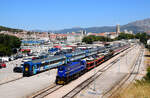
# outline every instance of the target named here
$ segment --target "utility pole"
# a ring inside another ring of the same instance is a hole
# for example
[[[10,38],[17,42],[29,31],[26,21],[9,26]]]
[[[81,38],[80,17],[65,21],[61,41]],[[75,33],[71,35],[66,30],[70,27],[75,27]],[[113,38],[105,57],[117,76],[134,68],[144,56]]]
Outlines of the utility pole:
[[[49,77],[50,75],[50,69],[48,75]]]
[[[94,77],[96,73],[96,65],[95,56],[94,58]],[[93,84],[94,88],[93,86],[93,91],[96,91],[96,87],[95,86],[96,86],[96,82],[94,78],[94,85]]]
[[[129,53],[126,53],[126,65],[127,63],[127,54]]]
[[[118,69],[118,73],[120,73],[120,62],[121,58],[119,61],[119,62],[118,66],[119,64]]]

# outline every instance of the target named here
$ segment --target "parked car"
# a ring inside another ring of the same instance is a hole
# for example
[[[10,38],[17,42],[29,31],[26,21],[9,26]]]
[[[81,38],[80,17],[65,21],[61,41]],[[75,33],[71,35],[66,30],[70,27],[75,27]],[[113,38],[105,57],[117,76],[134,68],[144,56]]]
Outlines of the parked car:
[[[22,58],[23,56],[24,55],[20,54],[16,56],[19,58]]]
[[[11,61],[15,60],[15,57],[14,56],[10,56],[9,59],[9,61]]]
[[[13,71],[16,72],[21,73],[23,71],[23,67],[21,66],[18,66],[14,67]]]
[[[31,53],[27,53],[28,56],[33,56],[35,54]]]
[[[9,61],[9,57],[2,57],[2,61],[4,62],[8,62]]]
[[[0,62],[0,68],[6,68],[6,64],[4,62]]]

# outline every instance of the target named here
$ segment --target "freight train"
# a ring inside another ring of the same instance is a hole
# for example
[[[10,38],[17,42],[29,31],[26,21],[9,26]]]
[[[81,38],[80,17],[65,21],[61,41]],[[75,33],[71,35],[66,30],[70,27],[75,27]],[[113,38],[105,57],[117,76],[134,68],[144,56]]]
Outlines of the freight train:
[[[108,50],[110,51],[105,51],[105,53],[94,54],[90,56],[86,57],[85,58],[70,62],[66,64],[64,64],[58,67],[57,74],[56,78],[55,83],[60,85],[64,85],[68,83],[72,80],[76,79],[77,78],[86,72],[90,70],[99,65],[105,61],[109,60],[112,56],[116,55],[121,52],[129,48],[129,45],[125,44],[127,45],[119,46],[121,45],[116,45],[115,47],[115,45]]]

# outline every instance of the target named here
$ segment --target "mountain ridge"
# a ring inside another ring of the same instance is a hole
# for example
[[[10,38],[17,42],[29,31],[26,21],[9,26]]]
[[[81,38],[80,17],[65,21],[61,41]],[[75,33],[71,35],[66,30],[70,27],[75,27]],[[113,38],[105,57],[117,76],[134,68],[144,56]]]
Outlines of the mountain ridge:
[[[36,30],[31,30],[29,31],[36,32],[49,32],[60,33],[75,32],[79,32],[81,30],[86,30],[86,32],[98,33],[109,32],[115,32],[116,30],[116,26],[99,26],[101,27],[95,26],[97,27],[89,27],[85,28],[79,27],[68,28],[59,30],[38,30],[40,29]],[[142,20],[138,20],[125,24],[126,25],[121,25],[120,27],[120,31],[123,32],[124,30],[133,31],[133,33],[144,32],[148,32],[146,31],[150,32],[150,18],[147,18]],[[21,29],[15,29],[2,26],[0,26],[0,31],[11,31],[15,32],[24,31]]]
[[[121,25],[120,28],[121,32],[125,31],[123,30],[128,30],[129,31],[130,30],[134,32],[135,33],[141,32],[145,32],[150,31],[150,18],[146,18],[148,19],[138,20],[134,21],[124,25]],[[88,32],[96,33],[111,32],[115,32],[116,30],[116,26],[103,26],[99,27],[95,27],[81,28],[82,27],[78,28],[71,28],[65,29],[54,31],[56,33],[60,33],[73,32],[77,32],[81,30],[86,30]]]

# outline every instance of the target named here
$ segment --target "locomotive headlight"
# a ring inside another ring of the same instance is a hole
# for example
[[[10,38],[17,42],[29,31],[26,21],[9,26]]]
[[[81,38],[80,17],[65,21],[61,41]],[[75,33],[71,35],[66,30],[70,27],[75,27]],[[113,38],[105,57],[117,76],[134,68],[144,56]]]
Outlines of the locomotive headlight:
[[[25,71],[28,71],[28,68],[26,66]]]

